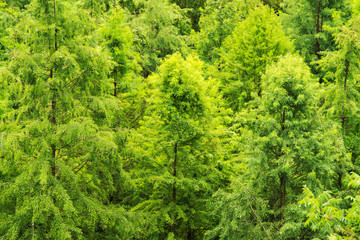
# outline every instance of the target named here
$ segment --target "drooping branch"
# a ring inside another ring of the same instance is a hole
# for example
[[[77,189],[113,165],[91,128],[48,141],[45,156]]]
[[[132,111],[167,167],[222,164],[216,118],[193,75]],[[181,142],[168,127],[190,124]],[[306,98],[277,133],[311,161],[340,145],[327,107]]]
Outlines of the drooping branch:
[[[261,219],[253,208],[251,204],[247,198],[247,201],[249,204],[251,210],[255,216],[257,220],[261,226],[264,232],[265,232],[269,239],[271,239],[270,235],[269,234],[263,225],[262,221],[261,220]],[[257,199],[246,187],[245,189],[251,196],[253,198],[257,201]]]
[[[10,182],[5,182],[1,184],[0,183],[0,187],[10,184],[16,182],[14,181],[8,181]]]

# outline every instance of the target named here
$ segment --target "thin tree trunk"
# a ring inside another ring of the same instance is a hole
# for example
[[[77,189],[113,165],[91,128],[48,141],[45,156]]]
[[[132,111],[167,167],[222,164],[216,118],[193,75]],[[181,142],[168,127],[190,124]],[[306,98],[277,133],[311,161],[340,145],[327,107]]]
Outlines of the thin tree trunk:
[[[286,176],[283,172],[280,176],[280,212],[280,220],[283,220],[284,218],[284,209],[286,201]]]
[[[284,218],[284,209],[286,197],[286,174],[284,173],[279,173],[280,183],[280,220],[283,220]],[[282,131],[284,131],[286,127],[285,128],[286,116],[286,112],[284,109],[281,115],[281,127]],[[280,156],[276,156],[277,161],[279,157]]]
[[[343,90],[344,92],[344,96],[342,106],[342,114],[341,118],[342,124],[342,135],[343,139],[344,139],[346,132],[345,126],[346,122],[345,122],[347,117],[346,116],[346,111],[345,107],[346,101],[346,95],[347,83],[349,71],[349,66],[350,64],[348,60],[346,58],[345,63],[345,74]],[[342,188],[342,175],[344,175],[340,172],[339,174],[338,172],[338,177],[337,181],[339,189],[340,191]],[[341,166],[340,169],[341,171]]]
[[[53,0],[54,19],[55,26],[54,33],[54,49],[56,52],[58,48],[57,37],[56,17],[56,0]],[[55,93],[51,102],[51,123],[54,125],[58,124],[57,123],[55,115],[56,107],[56,106]],[[51,147],[52,156],[54,159],[54,165],[52,168],[52,175],[55,176],[56,174],[56,164],[55,160],[56,156],[56,148],[55,144],[52,144]],[[53,78],[54,76],[54,71],[55,73],[56,69],[51,69],[50,72],[50,78]],[[54,93],[56,89],[57,88],[53,88]]]
[[[114,70],[114,95],[116,98],[117,94],[117,70]]]
[[[56,0],[53,0],[54,14],[55,31],[54,39],[54,43],[55,51],[57,51],[58,47],[57,38],[57,34],[58,30],[56,26]]]
[[[318,5],[316,19],[316,34],[320,33],[321,29],[321,21],[320,23],[321,15],[322,0],[318,0]],[[319,61],[321,59],[320,50],[320,45],[319,38],[317,37],[315,37],[315,49],[316,53],[315,53]]]
[[[178,145],[179,144],[175,143],[174,148],[174,154],[173,171],[173,177],[176,178],[177,176],[177,159]],[[173,185],[172,192],[173,203],[176,204],[176,186],[174,181]],[[172,225],[172,231],[174,234],[175,236],[176,228],[176,222],[174,218],[174,221]],[[174,180],[175,182],[175,179]]]
[[[344,91],[346,90],[347,86],[347,82],[349,71],[349,66],[350,64],[348,60],[346,58],[345,63],[345,72],[344,87]]]
[[[338,173],[338,177],[337,181],[339,189],[340,191],[342,188],[342,173]]]
[[[349,66],[350,64],[348,60],[346,58],[345,60],[345,74],[343,90],[344,92],[343,109],[342,124],[343,132],[345,129],[345,123],[346,115],[345,104],[347,96],[346,91],[347,87],[347,83],[349,71]],[[345,134],[345,132],[342,133]]]
[[[284,109],[283,112],[281,114],[281,127],[282,131],[284,131],[286,127],[285,126],[286,116],[286,112]]]
[[[346,111],[345,107],[346,101],[347,94],[346,96],[347,81],[349,72],[349,62],[346,58],[345,63],[345,74],[343,90],[344,92],[344,96],[342,104],[342,117],[341,115],[342,123],[342,131],[343,137],[344,137],[346,133],[345,130]]]
[[[91,0],[91,19],[93,16],[93,0]]]

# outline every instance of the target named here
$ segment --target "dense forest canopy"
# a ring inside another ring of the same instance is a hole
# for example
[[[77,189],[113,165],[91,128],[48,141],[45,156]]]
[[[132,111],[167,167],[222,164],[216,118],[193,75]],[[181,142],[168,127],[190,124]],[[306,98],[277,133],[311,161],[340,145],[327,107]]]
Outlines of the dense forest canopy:
[[[0,239],[166,239],[170,240],[307,239],[360,239],[360,0],[79,0],[0,0]]]

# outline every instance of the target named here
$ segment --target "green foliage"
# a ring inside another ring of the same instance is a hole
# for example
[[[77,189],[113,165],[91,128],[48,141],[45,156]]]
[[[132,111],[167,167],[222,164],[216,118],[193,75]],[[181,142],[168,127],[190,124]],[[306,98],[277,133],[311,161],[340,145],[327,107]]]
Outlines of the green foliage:
[[[200,31],[197,33],[193,33],[194,42],[200,57],[205,61],[212,63],[219,60],[220,56],[220,49],[224,42],[227,36],[231,34],[237,24],[245,19],[248,14],[249,10],[260,4],[260,1],[250,1],[238,0],[232,1],[208,0],[202,12],[199,23]]]
[[[6,53],[8,51],[12,48],[11,42],[8,39],[9,32],[6,30],[10,27],[14,25],[18,22],[17,17],[18,19],[19,12],[17,9],[11,8],[5,2],[1,0],[0,3],[0,24],[1,22],[0,29],[0,67],[6,63],[5,61],[9,59]]]
[[[359,234],[359,164],[360,154],[359,35],[360,0],[193,0],[0,0],[0,239],[217,239],[357,239]]]
[[[99,30],[100,35],[104,45],[108,49],[115,64],[110,75],[113,81],[112,95],[117,98],[117,105],[111,110],[113,113],[116,120],[112,125],[113,128],[122,127],[136,127],[143,114],[143,106],[140,105],[145,101],[141,95],[141,84],[142,78],[138,75],[141,70],[139,65],[140,57],[133,49],[133,40],[132,33],[129,26],[125,22],[125,12],[119,7],[109,12],[109,17]]]
[[[132,36],[130,28],[124,24],[123,13],[121,9],[116,9],[118,10],[114,11],[110,18],[105,24],[102,30],[102,34],[104,39],[106,39],[105,45],[107,46],[111,53],[113,61],[117,64],[113,69],[112,77],[114,78],[114,88],[121,84],[122,77],[123,79],[127,73],[133,70],[131,65],[133,61],[132,60],[130,55],[132,54],[131,50],[132,42]],[[126,85],[119,88],[123,91],[126,89]],[[114,91],[116,93],[115,88]]]
[[[341,0],[339,1],[327,0],[323,1],[301,0],[284,0],[282,6],[284,14],[281,14],[283,24],[287,32],[294,40],[294,47],[298,50],[305,60],[312,68],[313,73],[320,74],[319,77],[323,77],[324,73],[320,72],[315,63],[322,58],[321,52],[326,50],[331,51],[335,49],[333,39],[330,33],[326,31],[326,25],[332,26],[337,22],[332,19],[335,12],[341,19],[348,19],[350,15],[348,1]]]
[[[214,218],[220,220],[220,223],[212,230],[206,233],[206,239],[272,239],[270,237],[274,230],[270,222],[264,222],[263,220],[268,214],[267,203],[263,199],[259,199],[252,194],[246,187],[242,187],[243,184],[239,182],[235,182],[232,187],[233,191],[230,193],[222,192],[220,191],[216,193],[215,198],[216,202],[213,207],[214,211]]]
[[[358,212],[358,175],[353,172],[349,179],[348,174],[350,170],[358,171],[359,151],[359,139],[358,132],[359,120],[357,116],[359,109],[358,104],[359,100],[358,83],[357,79],[359,72],[359,50],[357,22],[357,1],[352,1],[352,4],[354,17],[344,24],[337,16],[337,27],[327,28],[333,35],[336,45],[336,50],[325,52],[323,57],[319,64],[323,71],[326,73],[324,78],[327,84],[327,88],[323,98],[324,98],[323,110],[328,118],[334,118],[342,130],[338,137],[342,144],[342,150],[339,156],[336,169],[337,177],[337,188],[344,191],[335,191],[332,195],[329,191],[318,195],[308,188],[304,188],[304,195],[300,203],[308,207],[308,219],[306,223],[308,225],[322,237],[330,239],[357,239],[359,219]],[[343,189],[345,185],[347,188]]]
[[[325,238],[334,240],[339,239],[356,239],[359,235],[359,214],[360,200],[358,195],[360,191],[358,191],[360,179],[359,175],[352,173],[348,183],[348,192],[345,197],[333,197],[333,193],[326,191],[316,196],[311,190],[306,187],[304,188],[303,197],[299,203],[307,207],[308,211],[308,218],[305,224],[311,226],[313,231],[318,231]]]
[[[237,111],[241,109],[245,103],[252,99],[252,95],[255,94],[261,96],[262,88],[261,76],[265,71],[266,66],[271,63],[276,61],[279,57],[292,50],[291,43],[285,36],[278,18],[270,8],[265,6],[260,6],[251,11],[248,17],[243,21],[238,23],[235,29],[229,37],[225,40],[222,57],[222,70],[224,74],[223,89],[224,95],[229,105],[233,110]]]
[[[250,129],[254,129],[256,136],[254,150],[251,163],[257,165],[261,166],[262,171],[268,169],[267,174],[275,178],[284,176],[290,180],[298,178],[311,180],[306,176],[312,172],[316,173],[318,179],[323,174],[325,178],[322,182],[324,182],[331,170],[331,157],[334,150],[332,147],[332,140],[325,140],[327,134],[331,134],[327,137],[337,134],[337,128],[333,129],[332,132],[326,133],[324,127],[331,129],[317,112],[319,96],[318,95],[319,90],[314,78],[312,78],[308,67],[302,62],[301,58],[292,55],[288,55],[280,59],[278,63],[268,68],[263,78],[263,94],[258,106],[255,102],[255,108],[249,112],[250,116]]]
[[[324,104],[323,109],[328,116],[335,119],[341,126],[342,131],[341,137],[346,150],[344,151],[343,156],[339,163],[338,172],[340,182],[343,174],[344,175],[351,169],[358,171],[358,166],[360,154],[360,150],[359,146],[360,140],[358,129],[360,122],[358,116],[360,110],[359,102],[360,98],[357,78],[359,74],[360,45],[358,41],[359,31],[351,26],[358,20],[356,19],[341,27],[333,29],[337,47],[335,51],[325,53],[323,58],[319,63],[322,69],[326,74],[323,79],[328,82],[326,93],[324,97]],[[341,188],[341,181],[338,186]]]
[[[152,111],[156,111],[164,123],[161,127],[169,136],[165,137],[170,140],[182,144],[197,138],[202,134],[201,127],[206,118],[203,118],[207,113],[205,90],[205,83],[200,71],[202,67],[201,62],[197,59],[191,56],[184,60],[178,52],[166,60],[159,68],[160,75],[156,80],[157,74],[152,79],[157,86],[158,92],[155,93],[154,100],[157,103]]]
[[[87,239],[109,238],[114,239],[126,239],[135,229],[129,221],[125,210],[120,206],[111,204],[111,196],[123,186],[116,184],[126,175],[121,166],[121,159],[115,143],[116,133],[108,129],[113,117],[110,110],[116,103],[116,99],[109,95],[111,82],[108,76],[114,65],[105,49],[96,44],[93,36],[91,16],[82,8],[80,2],[66,1],[43,1],[32,1],[28,9],[13,28],[9,29],[11,42],[14,47],[9,53],[8,67],[1,69],[1,83],[8,86],[7,102],[9,111],[2,115],[4,122],[0,128],[2,134],[0,167],[1,185],[0,207],[1,211],[0,235],[7,239],[68,239],[72,238]]]
[[[201,13],[200,9],[205,5],[206,1],[207,0],[194,0],[190,1],[186,0],[173,0],[170,2],[173,2],[177,4],[180,8],[185,9],[187,10],[187,14],[189,18],[190,20],[191,18],[192,28],[196,31],[200,30],[199,29],[199,20]]]
[[[187,28],[188,22],[184,10],[180,9],[176,4],[171,4],[167,1],[159,0],[153,0],[145,1],[143,0],[139,2],[139,14],[130,20],[130,25],[134,35],[134,42],[136,47],[142,58],[143,75],[146,77],[155,71],[160,62],[165,56],[179,51],[181,52],[186,46],[185,41],[187,40],[183,30]]]
[[[142,134],[137,138],[128,142],[128,147],[136,150],[136,155],[140,158],[137,164],[139,168],[133,173],[143,200],[132,211],[141,212],[149,215],[149,223],[155,223],[148,226],[144,236],[148,239],[169,239],[172,233],[175,239],[183,239],[187,236],[201,236],[204,229],[210,224],[208,216],[210,211],[207,205],[208,200],[216,188],[222,184],[221,174],[215,167],[215,157],[218,142],[209,134],[215,111],[214,100],[217,93],[213,82],[204,80],[201,72],[202,64],[198,58],[191,55],[184,59],[177,53],[168,57],[159,68],[158,73],[151,76],[150,82],[152,90],[152,102],[148,109],[151,114],[145,117],[142,125],[138,131]]]
[[[319,97],[316,81],[310,74],[310,70],[298,56],[287,55],[279,60],[279,62],[268,67],[262,81],[262,97],[257,98],[244,110],[238,114],[238,124],[234,126],[241,135],[243,148],[246,157],[242,159],[246,167],[232,187],[230,193],[220,193],[217,207],[222,213],[218,227],[209,233],[210,240],[219,237],[223,239],[240,239],[250,235],[252,239],[294,239],[306,233],[301,221],[304,221],[304,212],[295,205],[302,186],[305,183],[314,188],[322,188],[329,180],[333,171],[333,162],[336,157],[337,150],[335,145],[339,143],[333,140],[339,131],[317,114]],[[233,212],[233,205],[237,206]]]
[[[274,9],[275,10],[280,10],[281,4],[284,1],[282,0],[262,0],[263,3],[268,5]]]
[[[22,9],[26,7],[30,2],[30,0],[5,0],[5,1],[9,7],[14,8],[18,8]]]

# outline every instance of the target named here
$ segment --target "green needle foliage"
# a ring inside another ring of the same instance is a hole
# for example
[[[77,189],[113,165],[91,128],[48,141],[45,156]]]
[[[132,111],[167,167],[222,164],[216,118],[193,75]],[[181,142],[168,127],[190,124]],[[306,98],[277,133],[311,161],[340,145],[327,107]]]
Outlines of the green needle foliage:
[[[294,46],[300,53],[305,60],[311,67],[313,73],[318,74],[321,81],[324,73],[318,70],[320,70],[315,63],[322,58],[322,51],[331,51],[335,49],[333,38],[330,33],[326,30],[326,25],[333,26],[334,24],[333,15],[336,11],[342,19],[349,19],[350,14],[349,7],[349,1],[343,0],[339,0],[335,1],[331,0],[284,0],[282,7],[284,12],[281,16],[283,25],[287,32],[294,40]]]
[[[319,193],[306,187],[304,189],[304,195],[300,203],[306,206],[308,219],[305,224],[311,226],[312,230],[318,233],[319,238],[325,239],[357,239],[359,234],[358,228],[359,222],[358,207],[358,190],[359,176],[354,172],[349,178],[348,173],[352,170],[358,173],[359,149],[359,136],[358,132],[359,124],[358,114],[359,110],[359,87],[357,79],[359,74],[359,47],[358,36],[359,32],[357,27],[358,17],[358,1],[352,1],[353,13],[352,18],[345,25],[338,14],[334,16],[337,26],[333,28],[327,28],[333,35],[337,48],[333,51],[324,52],[324,55],[319,64],[324,72],[326,73],[324,78],[327,87],[324,93],[324,99],[323,110],[328,118],[330,118],[339,125],[340,131],[337,139],[341,143],[342,147],[336,162],[336,184],[331,188],[326,188],[334,192],[327,191]]]
[[[14,25],[18,22],[19,10],[11,8],[9,8],[5,1],[0,1],[0,54],[0,67],[5,64],[8,59],[7,51],[11,50],[12,46],[11,43],[8,38],[9,34],[10,33],[6,30],[9,28]]]
[[[179,51],[180,53],[186,46],[186,38],[185,34],[189,24],[188,20],[185,15],[185,11],[179,8],[177,5],[166,0],[142,0],[138,2],[139,13],[130,20],[130,25],[134,35],[134,42],[136,47],[142,58],[143,77],[146,77],[155,71],[160,62],[165,56]]]
[[[153,90],[152,103],[149,109],[151,115],[145,117],[143,125],[139,130],[147,143],[143,143],[142,150],[145,159],[138,163],[143,165],[136,175],[141,194],[146,198],[133,210],[151,215],[149,223],[155,223],[155,226],[151,226],[149,231],[145,238],[150,239],[184,239],[188,236],[202,236],[203,231],[207,228],[209,221],[208,215],[210,211],[207,207],[207,201],[215,190],[214,188],[221,185],[220,173],[215,167],[214,156],[216,152],[217,144],[209,134],[213,120],[213,115],[216,109],[213,99],[216,94],[216,85],[203,79],[202,72],[202,63],[197,57],[190,55],[185,59],[177,53],[168,57],[159,68],[158,73],[153,75],[150,80]]]
[[[197,34],[193,33],[196,48],[199,55],[204,61],[212,63],[219,61],[220,55],[220,49],[225,41],[226,37],[231,34],[237,24],[245,19],[248,14],[249,10],[260,4],[260,1],[250,1],[238,0],[234,1],[212,0],[208,0],[205,7],[202,11],[202,15],[199,22],[200,30]]]
[[[330,191],[326,191],[316,196],[311,190],[306,187],[304,189],[303,198],[299,203],[305,206],[308,210],[308,219],[305,224],[311,226],[312,230],[319,232],[319,236],[323,239],[340,240],[348,240],[357,239],[360,233],[359,228],[359,220],[360,216],[359,213],[360,205],[359,190],[360,176],[354,173],[353,172],[348,181],[347,188],[348,194],[344,197],[334,197]]]
[[[0,0],[0,239],[141,239],[212,240],[265,239],[359,239],[358,188],[360,165],[360,84],[360,51],[359,30],[360,0],[93,0]]]
[[[121,167],[121,160],[115,142],[116,135],[109,127],[113,117],[110,110],[116,101],[111,94],[112,81],[107,77],[112,71],[114,64],[106,50],[96,45],[93,34],[90,16],[79,1],[39,0],[33,1],[20,19],[18,24],[9,30],[13,48],[10,53],[8,66],[1,70],[2,84],[8,86],[8,105],[9,111],[2,115],[3,123],[0,128],[2,136],[0,162],[1,189],[0,206],[0,235],[7,239],[97,239],[101,238],[112,239],[126,239],[133,228],[121,206],[112,205],[110,197],[115,190],[121,188],[114,179],[120,179],[124,177]]]
[[[301,223],[305,217],[304,212],[296,207],[297,197],[301,192],[302,187],[305,183],[315,189],[322,189],[324,183],[330,181],[337,150],[334,146],[339,143],[335,142],[338,129],[328,123],[317,114],[319,97],[316,79],[312,78],[310,70],[299,56],[287,55],[279,60],[279,62],[268,67],[262,79],[263,95],[249,104],[248,109],[238,113],[238,121],[243,140],[244,151],[246,156],[243,160],[247,166],[238,180],[233,182],[232,193],[218,192],[217,214],[221,214],[220,223],[209,235],[209,239],[243,239],[250,235],[252,239],[294,239],[306,233]]]
[[[337,47],[336,51],[326,52],[323,58],[319,63],[323,70],[326,74],[324,78],[328,82],[326,94],[324,97],[324,102],[323,109],[328,116],[338,122],[341,127],[341,138],[345,147],[343,155],[338,164],[338,188],[342,189],[342,178],[350,170],[359,171],[358,166],[360,154],[360,136],[358,131],[360,122],[359,116],[360,110],[360,104],[359,106],[360,96],[359,87],[357,78],[358,78],[360,71],[359,58],[360,60],[360,52],[359,31],[356,25],[359,19],[354,19],[347,24],[339,28],[333,29]]]
[[[195,31],[198,31],[199,29],[199,24],[198,24],[201,13],[200,8],[201,8],[205,5],[206,1],[207,0],[191,0],[193,1],[185,0],[171,0],[171,2],[173,2],[177,4],[180,8],[185,9],[186,9],[189,19],[191,19],[192,27]]]
[[[113,69],[111,76],[114,81],[113,94],[116,98],[118,92],[124,92],[130,88],[126,86],[130,84],[125,82],[126,75],[135,71],[130,70],[136,70],[136,66],[131,66],[132,63],[130,54],[131,54],[132,39],[132,35],[131,31],[129,27],[125,25],[123,17],[124,14],[120,8],[117,8],[110,17],[110,18],[105,24],[102,30],[102,36],[106,39],[105,46],[110,50],[112,57],[113,61],[116,62],[116,66]]]
[[[280,22],[273,10],[266,6],[260,6],[251,11],[248,17],[243,21],[238,23],[235,29],[232,33],[226,40],[224,44],[222,58],[222,70],[224,74],[223,88],[224,96],[227,101],[229,106],[232,110],[237,111],[241,109],[245,103],[252,99],[253,93],[261,97],[262,89],[261,74],[263,74],[267,65],[278,60],[279,57],[291,51],[292,47],[290,40],[285,36]]]
[[[143,107],[144,100],[140,91],[143,78],[139,74],[141,70],[139,63],[141,60],[139,54],[133,50],[133,39],[131,29],[125,22],[125,12],[119,6],[109,12],[109,16],[102,25],[102,26],[99,30],[100,36],[103,41],[103,44],[109,52],[115,65],[109,75],[113,82],[112,91],[112,95],[117,99],[117,103],[115,107],[111,109],[112,113],[114,116],[114,122],[110,125],[114,128],[130,127],[128,128],[136,127],[144,112]]]

